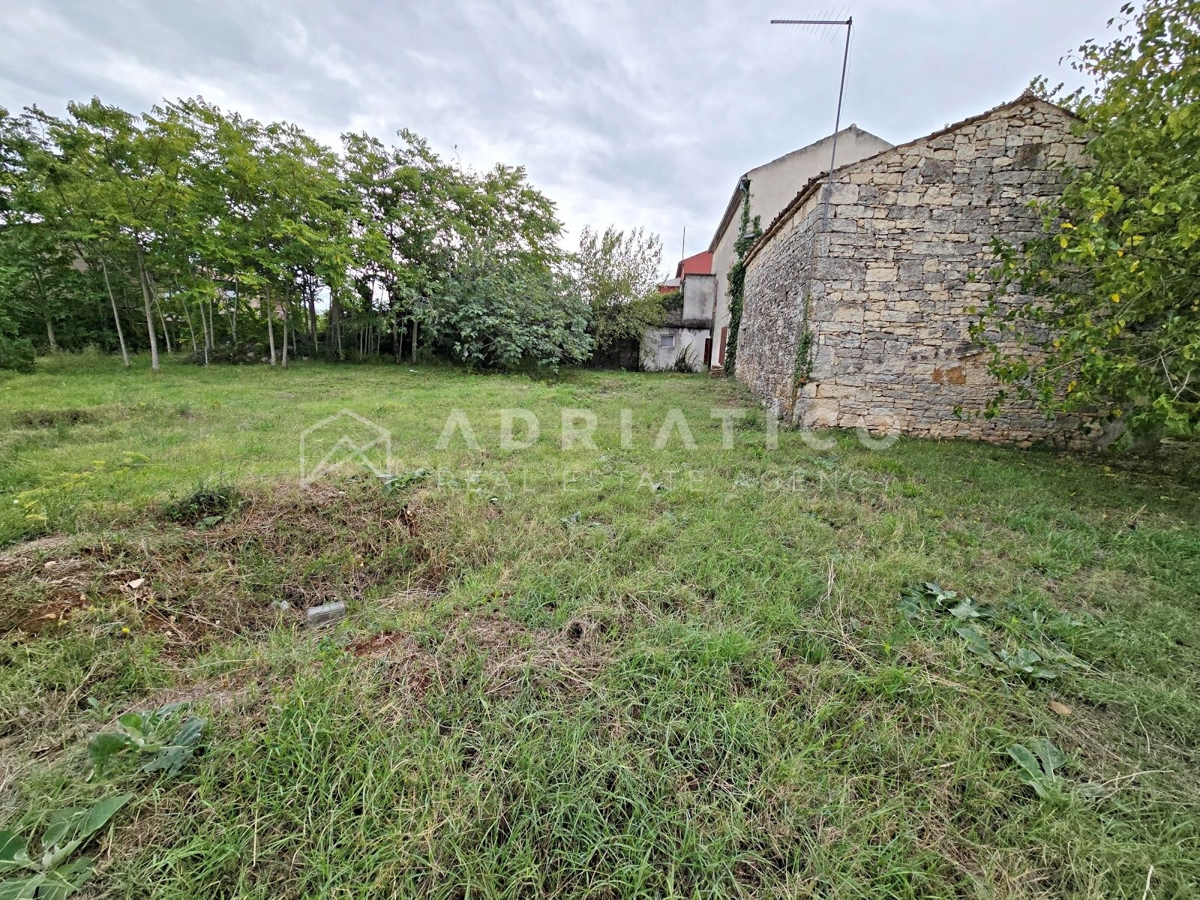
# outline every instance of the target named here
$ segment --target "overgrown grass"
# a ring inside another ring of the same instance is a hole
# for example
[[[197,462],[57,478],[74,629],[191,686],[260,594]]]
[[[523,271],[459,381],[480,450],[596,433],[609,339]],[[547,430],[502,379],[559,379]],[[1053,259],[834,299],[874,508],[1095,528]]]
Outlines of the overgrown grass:
[[[1187,468],[904,439],[888,450],[868,450],[848,433],[820,452],[788,432],[768,451],[761,413],[738,423],[728,451],[712,407],[751,406],[737,385],[697,377],[570,373],[557,380],[475,376],[429,367],[167,368],[157,380],[110,362],[55,360],[0,385],[0,582],[0,826],[30,830],[56,808],[134,790],[101,854],[95,889],[104,896],[767,897],[1191,897],[1200,893],[1200,496]],[[200,756],[174,781],[122,771],[89,780],[85,741],[123,712],[186,699],[213,719]],[[300,433],[345,408],[377,422],[392,433],[393,488],[359,471],[300,485]],[[942,615],[908,618],[900,607],[904,587],[929,580],[1004,611],[980,629],[998,650],[1037,649],[1057,677],[1029,678],[986,665]],[[1043,801],[1021,779],[1008,747],[1048,737],[1069,757],[1059,790]],[[527,450],[500,450],[499,409],[531,409],[541,421],[542,440]],[[597,416],[596,451],[558,447],[561,408],[590,408]],[[435,447],[451,409],[465,410],[482,448]],[[683,410],[698,447],[652,448],[669,410]],[[300,610],[330,600],[345,600],[350,615],[331,629],[305,629]],[[633,410],[632,449],[622,448],[620,410]]]

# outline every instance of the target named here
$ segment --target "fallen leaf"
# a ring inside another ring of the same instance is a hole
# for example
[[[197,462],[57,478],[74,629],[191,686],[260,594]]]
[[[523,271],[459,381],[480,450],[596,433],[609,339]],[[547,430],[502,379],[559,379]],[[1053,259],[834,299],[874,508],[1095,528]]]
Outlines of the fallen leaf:
[[[1050,710],[1056,714],[1062,716],[1068,716],[1072,714],[1072,708],[1062,703],[1052,700],[1049,704]]]

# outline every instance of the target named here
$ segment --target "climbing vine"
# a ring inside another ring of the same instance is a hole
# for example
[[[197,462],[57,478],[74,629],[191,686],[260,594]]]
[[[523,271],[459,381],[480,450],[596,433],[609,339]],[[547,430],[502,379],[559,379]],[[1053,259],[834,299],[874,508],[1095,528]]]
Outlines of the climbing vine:
[[[740,225],[740,235],[734,246],[736,258],[728,273],[730,300],[730,323],[724,364],[726,373],[733,374],[736,360],[737,345],[743,308],[744,289],[746,273],[746,256],[762,235],[761,220],[759,216],[750,217],[750,193],[748,185],[743,193],[743,204]]]
[[[813,368],[813,354],[814,336],[808,325],[809,302],[805,297],[802,315],[802,328],[797,349],[794,379],[794,385],[796,389],[808,383],[811,377]]]

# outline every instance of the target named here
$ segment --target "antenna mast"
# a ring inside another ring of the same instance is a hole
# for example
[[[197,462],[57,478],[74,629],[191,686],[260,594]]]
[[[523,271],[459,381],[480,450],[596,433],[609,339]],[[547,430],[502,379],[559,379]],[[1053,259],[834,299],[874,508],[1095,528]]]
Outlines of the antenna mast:
[[[771,19],[771,25],[787,25],[806,26],[814,28],[835,27],[846,27],[846,37],[834,132],[832,138],[831,161],[829,168],[822,213],[822,231],[827,226],[834,171],[836,167],[836,156],[838,136],[842,111],[853,23],[853,17],[848,17],[844,20],[832,19]]]

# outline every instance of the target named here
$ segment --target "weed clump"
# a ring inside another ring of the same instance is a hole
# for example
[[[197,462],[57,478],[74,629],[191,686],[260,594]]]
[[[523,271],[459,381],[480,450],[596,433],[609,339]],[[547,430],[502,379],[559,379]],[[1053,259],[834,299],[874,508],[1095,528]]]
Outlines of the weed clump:
[[[93,423],[97,421],[97,416],[91,411],[84,409],[73,408],[60,410],[44,409],[36,409],[19,412],[14,415],[14,427],[28,429],[44,429]]]
[[[245,499],[241,493],[234,485],[227,483],[204,484],[185,497],[170,500],[163,506],[163,515],[167,520],[188,526],[205,528],[214,526],[238,511],[244,505]]]

